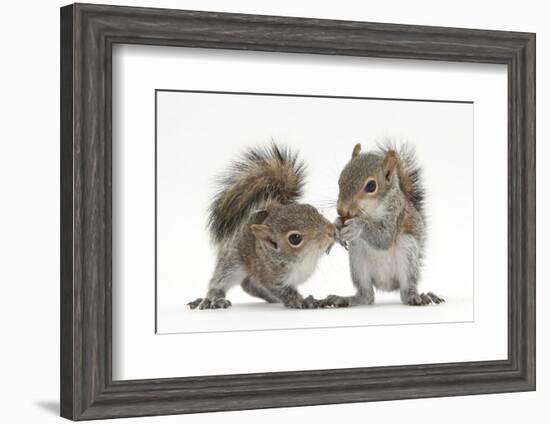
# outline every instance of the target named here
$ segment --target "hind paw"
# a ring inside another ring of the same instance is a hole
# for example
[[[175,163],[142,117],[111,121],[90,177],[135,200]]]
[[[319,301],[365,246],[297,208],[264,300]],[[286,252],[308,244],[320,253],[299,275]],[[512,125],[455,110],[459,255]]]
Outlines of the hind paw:
[[[415,294],[410,295],[407,300],[407,304],[411,306],[424,306],[429,304],[432,303],[430,297],[425,294],[419,294],[415,293]]]
[[[206,298],[199,298],[187,304],[190,309],[197,309],[201,310],[208,309],[227,309],[232,305],[230,301],[224,298],[216,298],[212,299]]]
[[[416,293],[409,296],[407,300],[407,304],[411,306],[423,306],[428,305],[433,303],[438,304],[444,302],[444,299],[438,296],[431,292],[426,293],[428,294],[423,293],[421,294]]]

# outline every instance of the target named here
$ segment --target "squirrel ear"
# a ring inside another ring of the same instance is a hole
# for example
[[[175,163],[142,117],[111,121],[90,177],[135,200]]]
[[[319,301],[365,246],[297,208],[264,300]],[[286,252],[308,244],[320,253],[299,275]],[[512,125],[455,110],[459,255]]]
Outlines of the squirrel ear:
[[[265,209],[261,209],[263,210],[259,210],[253,213],[252,218],[252,222],[255,224],[260,224],[266,219],[269,214],[269,212]]]
[[[385,156],[383,160],[382,166],[386,180],[389,180],[395,168],[398,161],[398,156],[395,150],[389,150],[385,155]]]
[[[272,248],[277,249],[278,245],[273,238],[273,234],[270,227],[264,224],[252,224],[250,227],[252,232],[257,239],[265,243]]]
[[[352,158],[356,157],[361,151],[361,144],[359,143],[355,145],[353,150],[352,153]]]

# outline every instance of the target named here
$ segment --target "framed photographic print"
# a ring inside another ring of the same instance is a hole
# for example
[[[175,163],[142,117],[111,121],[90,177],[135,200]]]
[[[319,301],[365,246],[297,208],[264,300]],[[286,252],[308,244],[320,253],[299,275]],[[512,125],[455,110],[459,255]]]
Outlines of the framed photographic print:
[[[535,34],[527,33],[78,4],[61,8],[61,416],[76,420],[535,390]]]

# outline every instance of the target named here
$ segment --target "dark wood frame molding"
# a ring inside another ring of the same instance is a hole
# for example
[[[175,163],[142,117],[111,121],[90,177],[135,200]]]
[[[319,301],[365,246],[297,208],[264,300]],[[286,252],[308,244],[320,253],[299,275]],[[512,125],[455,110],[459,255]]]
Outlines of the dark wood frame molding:
[[[535,34],[525,33],[218,13],[80,4],[61,8],[61,377],[61,415],[74,420],[278,407],[535,390]],[[122,381],[113,381],[111,377],[111,291],[112,279],[111,248],[112,225],[111,154],[111,47],[117,43],[267,51],[505,64],[508,68],[508,291],[508,360],[271,373]]]

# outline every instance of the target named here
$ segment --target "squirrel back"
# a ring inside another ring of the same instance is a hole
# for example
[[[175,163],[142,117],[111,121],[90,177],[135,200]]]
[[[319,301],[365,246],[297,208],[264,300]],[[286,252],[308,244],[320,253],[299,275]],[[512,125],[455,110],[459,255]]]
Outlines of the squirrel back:
[[[250,216],[256,210],[263,209],[270,203],[288,204],[293,203],[301,196],[305,178],[305,166],[289,148],[284,148],[273,143],[266,147],[251,148],[229,168],[228,173],[219,180],[220,187],[213,199],[209,209],[208,227],[214,242],[220,243],[232,236]]]

